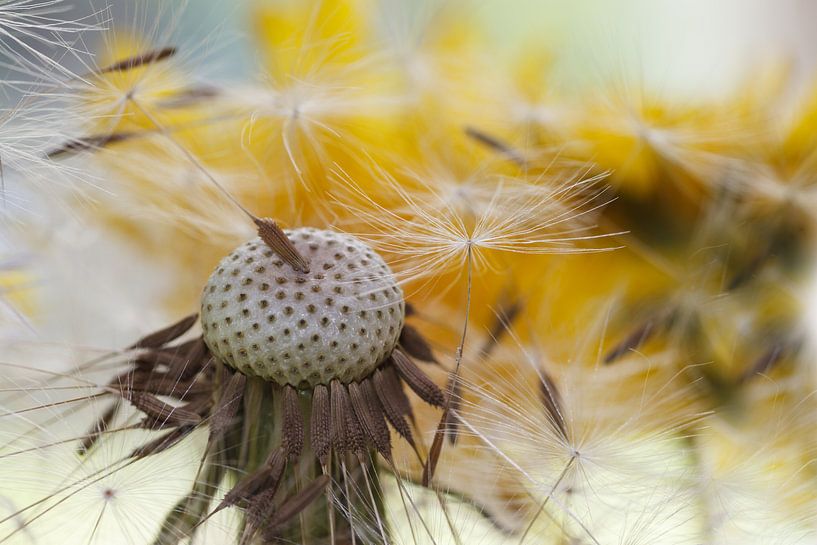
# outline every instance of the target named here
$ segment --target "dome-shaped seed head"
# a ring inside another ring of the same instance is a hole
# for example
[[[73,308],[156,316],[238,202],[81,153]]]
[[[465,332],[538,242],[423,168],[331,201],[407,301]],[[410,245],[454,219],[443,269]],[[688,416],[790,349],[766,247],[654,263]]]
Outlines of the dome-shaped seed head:
[[[258,238],[243,244],[222,260],[210,277],[203,292],[201,317],[204,340],[213,354],[223,362],[246,375],[303,388],[329,383],[333,378],[347,383],[367,377],[395,348],[406,316],[403,294],[388,266],[376,252],[353,236],[326,230],[300,228],[284,231],[296,248],[309,262],[310,273],[297,272]]]

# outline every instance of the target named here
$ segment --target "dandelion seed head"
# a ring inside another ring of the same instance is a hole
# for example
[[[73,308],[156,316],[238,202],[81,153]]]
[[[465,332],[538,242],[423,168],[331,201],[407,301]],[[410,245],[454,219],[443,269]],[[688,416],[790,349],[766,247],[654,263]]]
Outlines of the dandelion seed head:
[[[311,265],[308,273],[297,272],[284,262],[259,238],[247,242],[221,261],[205,287],[202,299],[202,326],[205,340],[213,353],[229,365],[248,375],[294,386],[328,384],[336,378],[346,384],[367,377],[394,349],[403,327],[405,308],[402,293],[385,262],[370,248],[352,236],[324,230],[301,228],[287,231],[295,246]]]

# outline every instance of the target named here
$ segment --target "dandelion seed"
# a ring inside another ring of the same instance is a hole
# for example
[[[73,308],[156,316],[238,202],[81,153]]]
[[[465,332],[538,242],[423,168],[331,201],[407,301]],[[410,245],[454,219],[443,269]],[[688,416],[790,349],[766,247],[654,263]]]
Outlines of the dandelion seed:
[[[490,268],[491,253],[552,254],[593,252],[604,250],[576,247],[576,243],[612,236],[588,234],[592,227],[580,224],[582,217],[603,206],[606,202],[592,188],[599,179],[591,179],[553,188],[530,185],[500,176],[489,177],[477,186],[484,189],[476,206],[463,206],[449,202],[437,188],[419,178],[415,182],[418,188],[410,193],[388,173],[377,171],[384,184],[384,195],[397,201],[396,205],[382,205],[341,172],[336,173],[347,185],[348,193],[336,201],[342,208],[370,231],[362,236],[388,255],[394,255],[393,262],[402,278],[409,281],[437,276],[449,271],[463,271],[471,258],[476,269]]]
[[[86,17],[71,17],[72,6],[61,0],[4,0],[0,6],[0,55],[12,63],[12,67],[24,75],[38,72],[43,69],[54,70],[63,75],[73,75],[61,61],[66,54],[80,55],[84,53],[74,45],[83,35],[92,31],[97,31],[104,27],[105,20],[100,17],[105,14],[101,11]]]

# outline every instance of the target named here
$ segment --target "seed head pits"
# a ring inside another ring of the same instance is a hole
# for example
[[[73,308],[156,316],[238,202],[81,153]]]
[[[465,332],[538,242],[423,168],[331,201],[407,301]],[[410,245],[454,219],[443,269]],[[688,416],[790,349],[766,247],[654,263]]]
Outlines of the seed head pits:
[[[301,388],[328,385],[334,378],[348,384],[368,376],[392,353],[399,339],[405,316],[403,294],[389,268],[380,256],[354,236],[309,227],[284,231],[295,248],[309,263],[309,272],[298,271],[285,261],[258,237],[240,246],[222,260],[210,277],[203,293],[201,315],[204,340],[212,353],[224,363],[246,375]]]

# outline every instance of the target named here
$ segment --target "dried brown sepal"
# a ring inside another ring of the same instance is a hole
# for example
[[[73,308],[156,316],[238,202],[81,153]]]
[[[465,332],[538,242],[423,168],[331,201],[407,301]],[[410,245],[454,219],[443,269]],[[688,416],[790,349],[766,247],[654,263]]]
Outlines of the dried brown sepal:
[[[124,391],[122,397],[131,403],[134,407],[143,412],[148,416],[147,420],[167,426],[178,426],[197,425],[202,421],[202,417],[197,413],[190,410],[182,406],[174,406],[164,402],[149,393],[144,392]]]
[[[401,333],[399,343],[402,349],[410,356],[422,361],[430,363],[439,363],[434,356],[430,346],[426,340],[418,330],[410,325],[405,324]]]
[[[563,414],[561,396],[557,387],[554,381],[546,372],[542,371],[540,385],[540,398],[549,420],[551,424],[564,440],[569,441],[567,426]]]
[[[505,156],[506,158],[520,166],[524,166],[526,162],[524,158],[510,146],[497,138],[471,126],[467,126],[464,130],[466,135],[483,145]]]
[[[301,413],[299,397],[295,388],[289,385],[283,386],[283,416],[282,445],[290,461],[296,461],[300,456],[303,449],[304,437],[304,431],[303,418]]]
[[[349,394],[345,387],[339,380],[335,379],[330,382],[330,401],[331,441],[332,447],[336,454],[342,455],[350,450],[349,443],[347,440],[347,432],[348,412],[351,410],[349,398]]]
[[[127,349],[152,348],[159,348],[181,336],[193,326],[198,318],[198,313],[194,313],[165,328],[143,337]]]
[[[445,404],[445,397],[442,391],[404,354],[398,350],[394,350],[391,356],[391,359],[400,376],[419,397],[432,406],[441,407]]]
[[[656,316],[648,319],[642,324],[628,335],[623,341],[618,344],[605,355],[604,363],[609,364],[614,362],[631,351],[639,348],[654,336],[666,322],[666,318]]]
[[[95,423],[93,427],[83,439],[78,449],[78,454],[84,454],[88,452],[98,440],[102,433],[108,430],[120,407],[120,400],[116,399],[112,405],[106,409],[106,410]]]
[[[281,525],[286,524],[323,494],[330,481],[329,475],[320,475],[299,492],[288,498],[282,503],[273,516],[268,521],[263,532],[264,539],[274,543],[277,537],[277,532]]]
[[[195,426],[190,425],[176,428],[164,434],[156,439],[141,446],[132,451],[129,457],[139,459],[165,451],[178,443],[194,430]]]
[[[96,73],[101,74],[135,69],[146,65],[162,61],[174,56],[177,52],[177,48],[172,46],[165,47],[153,50],[121,60],[97,70]]]
[[[210,420],[210,436],[208,442],[211,444],[220,437],[235,418],[241,405],[246,385],[246,376],[240,373],[234,373],[229,379],[219,398]]]
[[[446,434],[451,444],[456,444],[459,431],[459,421],[455,416],[459,410],[462,401],[461,394],[461,384],[456,374],[449,379],[449,384],[447,390],[450,394],[450,399],[449,410],[445,411],[444,426]]]
[[[377,369],[372,378],[374,386],[374,390],[380,401],[384,414],[393,427],[413,448],[417,448],[409,425],[404,416],[404,408],[396,399],[400,393],[404,396],[398,382],[399,394],[394,391],[394,387],[381,369]]]
[[[330,421],[331,413],[329,391],[327,387],[323,385],[317,385],[314,389],[312,403],[312,411],[310,423],[311,429],[311,447],[322,467],[327,467],[331,443],[331,430]]]
[[[300,254],[291,241],[273,219],[265,218],[254,218],[253,220],[257,227],[257,232],[266,245],[276,253],[297,272],[308,273],[310,269],[308,261]]]
[[[361,425],[364,432],[376,449],[386,460],[391,461],[391,444],[389,432],[384,419],[383,410],[377,397],[372,388],[371,382],[367,379],[357,383],[352,382],[348,386],[352,407]]]

